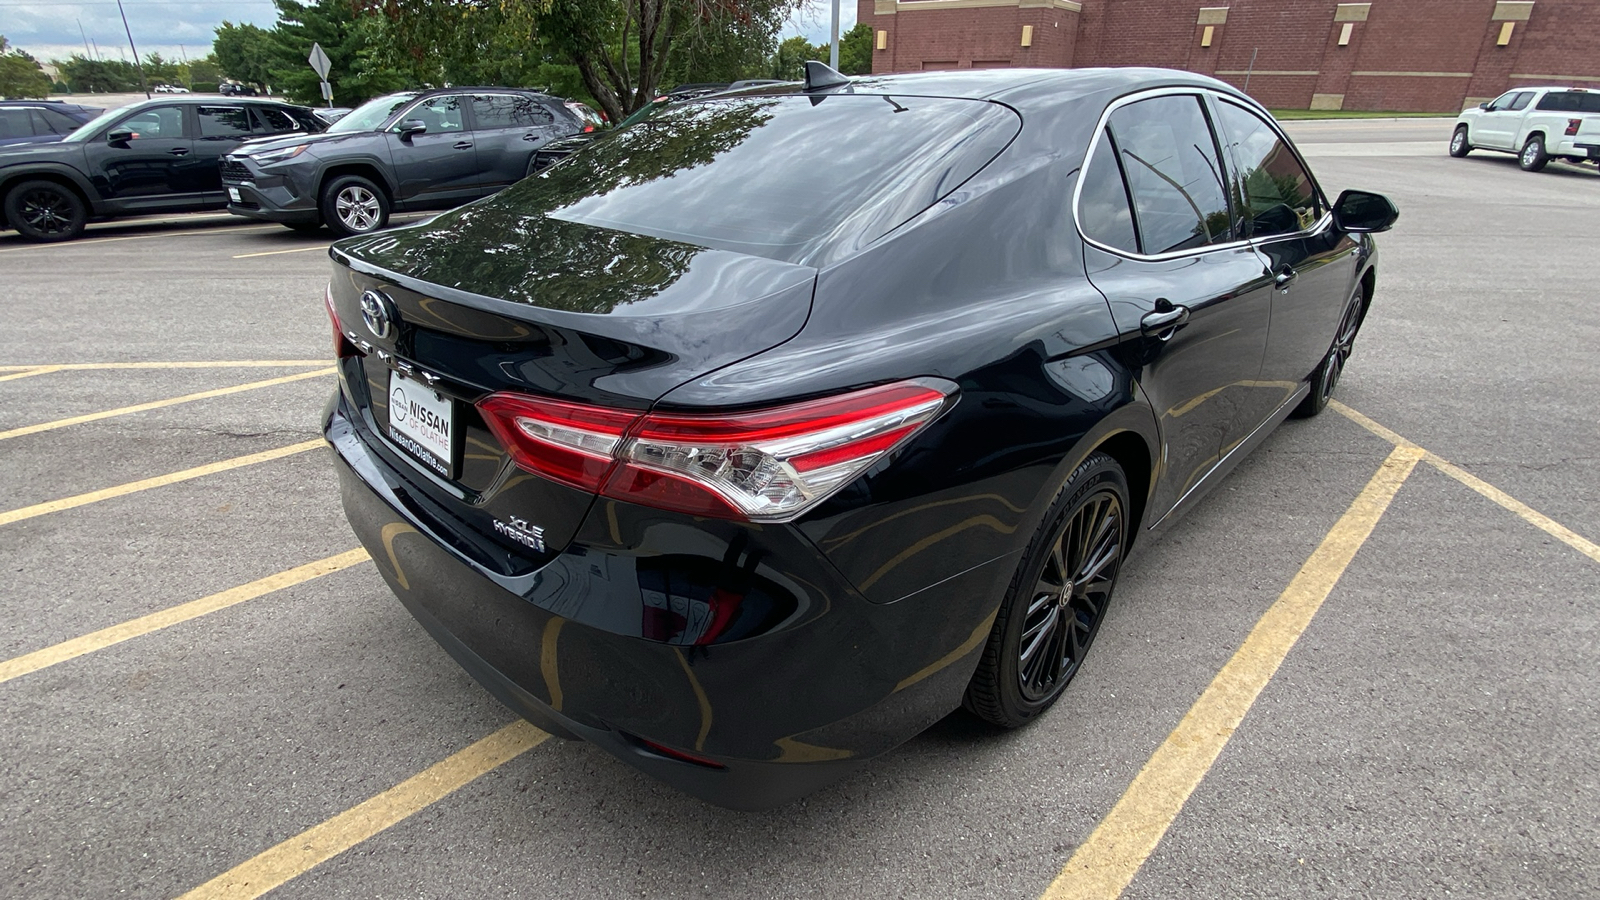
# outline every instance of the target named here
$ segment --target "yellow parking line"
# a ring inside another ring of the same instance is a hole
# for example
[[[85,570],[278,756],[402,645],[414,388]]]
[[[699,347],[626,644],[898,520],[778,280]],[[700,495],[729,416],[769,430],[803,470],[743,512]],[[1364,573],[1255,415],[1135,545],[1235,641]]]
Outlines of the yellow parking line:
[[[0,377],[0,382],[10,381],[40,375],[47,374],[62,370],[63,366],[40,366],[35,368],[23,369]]]
[[[12,438],[133,413],[162,408],[193,401],[223,396],[335,373],[334,367],[327,367],[316,371],[301,373],[234,386],[189,394],[173,398],[139,404],[22,427],[0,432],[0,440]]]
[[[1042,896],[1048,900],[1114,900],[1126,888],[1165,833],[1357,553],[1423,455],[1417,447],[1397,446],[1279,597],[1256,624],[1251,633],[1137,775],[1110,812],[1068,862]]]
[[[215,897],[242,900],[261,896],[440,800],[479,777],[545,741],[550,736],[524,721],[518,721],[497,731],[397,785],[281,843],[181,896],[178,900],[208,900]]]
[[[12,365],[0,365],[0,372],[13,372],[28,375],[59,371],[158,369],[189,369],[326,366],[329,359],[313,359],[309,360],[233,360],[211,361],[166,361]]]
[[[1600,545],[1580,535],[1463,469],[1431,452],[1423,450],[1425,460],[1437,469],[1595,561],[1600,563]],[[1418,447],[1413,442],[1338,401],[1330,401],[1330,406],[1354,422],[1387,441],[1401,447]]]
[[[316,250],[327,250],[330,245],[320,245],[316,246],[279,250],[258,252],[235,255],[231,258],[238,259],[249,258],[294,253]]]
[[[0,512],[0,526],[154,488],[293,455],[324,446],[324,442],[319,438],[271,450],[241,456],[171,473],[12,510]]]
[[[0,684],[5,682],[113,645],[260,597],[353,566],[370,558],[364,550],[356,549],[288,570],[236,587],[134,619],[26,654],[0,662]]]
[[[253,227],[247,228],[208,229],[184,231],[159,231],[154,233],[113,237],[80,239],[61,243],[36,244],[20,247],[0,249],[0,254],[78,247],[93,244],[177,236],[254,233],[278,230],[274,227]]]

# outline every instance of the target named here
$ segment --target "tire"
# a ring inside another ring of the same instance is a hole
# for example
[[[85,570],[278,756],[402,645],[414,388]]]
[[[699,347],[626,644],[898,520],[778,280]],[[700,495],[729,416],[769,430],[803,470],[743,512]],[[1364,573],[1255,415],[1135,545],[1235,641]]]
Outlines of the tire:
[[[1518,157],[1519,166],[1525,171],[1532,172],[1538,172],[1544,169],[1549,161],[1549,157],[1545,150],[1544,139],[1542,135],[1536,134],[1529,137]]]
[[[977,669],[967,689],[963,704],[970,712],[995,725],[1014,729],[1033,721],[1053,705],[1076,674],[1104,618],[1128,544],[1130,506],[1126,476],[1115,460],[1103,453],[1095,453],[1078,466],[1056,496],[1028,547],[1001,604]]]
[[[386,226],[390,212],[390,204],[386,194],[370,180],[357,175],[345,175],[333,179],[324,186],[319,204],[324,223],[336,236],[343,237],[372,233]]]
[[[1310,392],[1290,415],[1297,418],[1308,418],[1316,416],[1324,410],[1332,398],[1345,367],[1353,351],[1353,345],[1361,324],[1364,301],[1364,291],[1358,285],[1346,307],[1330,349],[1309,379],[1311,387]]]
[[[319,231],[324,226],[320,220],[313,222],[282,223],[288,228],[299,233],[313,233]]]
[[[37,242],[54,242],[75,239],[83,233],[88,217],[87,204],[75,191],[55,181],[43,180],[28,180],[14,186],[4,198],[5,220],[26,239]]]
[[[1467,156],[1473,148],[1468,139],[1468,129],[1466,125],[1461,125],[1456,128],[1449,145],[1449,155],[1456,158],[1462,158]]]

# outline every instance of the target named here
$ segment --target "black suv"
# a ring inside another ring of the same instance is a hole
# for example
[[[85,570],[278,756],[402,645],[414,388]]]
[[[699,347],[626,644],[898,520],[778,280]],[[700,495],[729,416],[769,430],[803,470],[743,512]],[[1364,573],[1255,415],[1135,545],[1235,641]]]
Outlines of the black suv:
[[[0,146],[57,141],[104,111],[103,109],[53,101],[37,100],[0,101]]]
[[[455,88],[386,95],[363,104],[315,137],[254,143],[224,158],[221,173],[231,201],[229,212],[310,231],[324,224],[340,236],[368,233],[384,226],[391,211],[446,209],[496,192],[529,174],[534,151],[549,141],[583,131],[584,123],[557,98],[536,92],[502,88]]]
[[[249,138],[318,133],[327,127],[306,108],[267,101],[239,101],[189,97],[143,101],[102,115],[57,142],[0,148],[0,208],[4,225],[35,241],[65,241],[80,236],[89,218],[216,209],[227,205],[218,169],[218,160]]]

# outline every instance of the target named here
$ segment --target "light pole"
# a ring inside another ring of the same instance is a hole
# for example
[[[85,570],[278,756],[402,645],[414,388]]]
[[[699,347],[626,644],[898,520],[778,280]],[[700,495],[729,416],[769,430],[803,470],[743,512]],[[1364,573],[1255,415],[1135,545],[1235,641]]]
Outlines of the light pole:
[[[147,99],[151,97],[144,72],[133,41],[121,0],[116,0],[118,5],[133,55],[135,65],[139,74],[142,92],[146,93]]]
[[[839,66],[840,4],[841,0],[832,0],[831,14],[830,67],[837,71]]]

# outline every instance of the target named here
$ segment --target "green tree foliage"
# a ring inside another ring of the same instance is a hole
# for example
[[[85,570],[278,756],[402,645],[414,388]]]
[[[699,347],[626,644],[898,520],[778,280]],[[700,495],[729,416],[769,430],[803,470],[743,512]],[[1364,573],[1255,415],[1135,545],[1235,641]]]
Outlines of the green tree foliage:
[[[863,22],[854,26],[840,38],[839,69],[845,75],[868,75],[872,73],[873,29],[871,25]]]
[[[616,122],[645,104],[671,82],[693,80],[730,80],[758,71],[786,17],[801,0],[465,0],[356,0],[362,9],[383,15],[399,41],[422,69],[443,71],[470,51],[485,59],[496,59],[498,43],[484,36],[497,28],[509,35],[510,47],[541,66],[573,66],[584,90]]]
[[[183,75],[182,68],[178,61],[165,59],[159,52],[152,52],[145,57],[143,64],[144,72],[149,84],[153,86],[159,84],[182,84],[187,80]]]
[[[352,106],[378,95],[404,87],[410,82],[403,74],[382,64],[377,42],[382,35],[382,24],[369,17],[357,18],[355,6],[348,0],[318,0],[304,3],[297,0],[274,0],[279,16],[276,26],[269,34],[276,51],[271,84],[293,101],[306,103],[321,103],[320,79],[306,61],[314,44],[319,44],[332,62],[329,77],[336,104]]]
[[[48,96],[51,90],[51,79],[41,70],[36,60],[30,55],[18,49],[11,48],[6,38],[0,34],[0,96],[11,98],[43,98]]]
[[[214,53],[205,57],[191,61],[188,66],[187,78],[189,83],[204,83],[215,84],[221,81],[223,76],[223,71]]]
[[[223,75],[244,83],[264,86],[270,83],[277,60],[276,47],[268,31],[251,24],[233,24],[225,20],[216,30],[212,54]]]
[[[134,65],[126,61],[92,60],[75,53],[66,61],[54,61],[62,77],[74,92],[99,93],[115,93],[136,91],[140,89],[140,81],[138,71]]]
[[[814,46],[803,36],[796,36],[787,39],[780,43],[772,57],[768,77],[789,81],[798,81],[804,79],[804,63],[809,60],[826,61],[828,56],[828,45]]]

